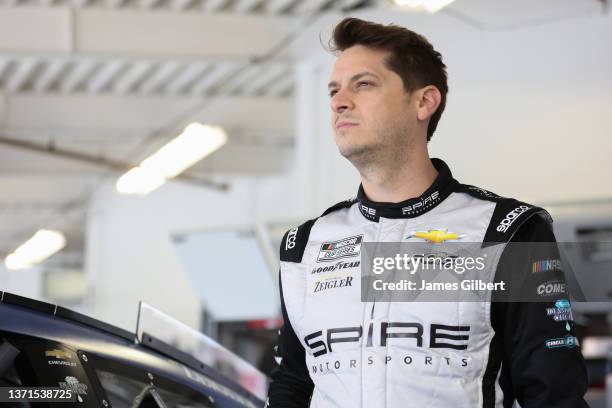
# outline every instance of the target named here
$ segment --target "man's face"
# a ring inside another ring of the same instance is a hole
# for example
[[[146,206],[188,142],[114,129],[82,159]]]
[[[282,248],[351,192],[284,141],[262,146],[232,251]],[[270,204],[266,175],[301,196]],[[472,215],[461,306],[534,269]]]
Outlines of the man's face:
[[[416,98],[412,98],[405,90],[401,77],[386,67],[384,63],[390,52],[357,45],[344,50],[335,62],[329,88],[331,99],[331,124],[340,153],[355,164],[380,156],[376,152],[407,147],[416,124]]]

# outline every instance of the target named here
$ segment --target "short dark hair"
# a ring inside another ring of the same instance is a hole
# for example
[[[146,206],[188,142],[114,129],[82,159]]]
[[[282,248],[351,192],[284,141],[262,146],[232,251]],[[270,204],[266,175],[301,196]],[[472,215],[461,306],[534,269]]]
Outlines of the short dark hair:
[[[429,85],[433,85],[437,87],[442,96],[440,105],[431,117],[427,131],[427,142],[431,139],[445,106],[448,89],[446,67],[442,60],[441,54],[437,52],[425,37],[403,27],[392,24],[384,25],[351,17],[347,17],[335,26],[329,45],[329,51],[336,53],[356,45],[361,45],[390,51],[391,55],[385,60],[385,65],[400,76],[403,82],[405,90],[409,93],[416,89]]]

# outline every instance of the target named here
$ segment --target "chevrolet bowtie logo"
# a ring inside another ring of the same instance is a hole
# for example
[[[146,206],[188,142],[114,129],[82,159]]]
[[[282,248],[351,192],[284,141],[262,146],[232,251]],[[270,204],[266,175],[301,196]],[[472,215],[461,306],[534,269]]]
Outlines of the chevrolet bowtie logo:
[[[59,359],[64,359],[69,358],[71,357],[69,353],[61,350],[55,349],[56,350],[51,350],[45,351],[45,356],[48,357],[53,357]]]
[[[460,240],[463,236],[456,233],[449,232],[446,230],[436,229],[438,230],[420,231],[416,231],[408,235],[405,239],[416,238],[420,238],[425,240],[429,242],[438,243],[442,243],[446,241],[453,240]]]

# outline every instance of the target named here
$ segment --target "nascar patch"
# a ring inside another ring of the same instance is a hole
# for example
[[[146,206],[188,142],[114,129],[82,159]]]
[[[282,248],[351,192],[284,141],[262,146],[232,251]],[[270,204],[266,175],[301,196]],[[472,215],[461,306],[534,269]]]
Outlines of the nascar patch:
[[[326,262],[335,260],[341,258],[357,256],[360,254],[361,245],[363,241],[363,235],[358,235],[331,242],[324,242],[321,246],[317,259],[317,262]]]

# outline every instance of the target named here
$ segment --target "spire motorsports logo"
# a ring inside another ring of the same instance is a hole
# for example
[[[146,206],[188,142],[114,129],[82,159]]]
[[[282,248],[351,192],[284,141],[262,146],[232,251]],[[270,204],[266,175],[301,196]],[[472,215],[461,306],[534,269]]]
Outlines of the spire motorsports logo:
[[[361,325],[320,329],[305,336],[304,341],[313,358],[309,368],[312,374],[324,374],[341,369],[359,369],[361,365],[367,369],[380,364],[391,367],[395,365],[408,366],[431,366],[433,370],[439,369],[440,365],[459,367],[468,367],[470,359],[461,353],[468,349],[471,327],[467,325],[462,326],[438,324],[426,324],[422,322],[410,321],[412,322],[372,322],[366,327]],[[370,351],[373,353],[364,359],[346,358],[342,356],[343,351],[354,349],[356,344],[361,344],[366,352]],[[388,341],[405,344],[401,349],[408,352],[397,353],[393,352],[396,348],[387,348]],[[444,355],[443,350],[454,350],[455,352]],[[380,355],[379,351],[387,349],[387,355]]]
[[[422,212],[436,204],[440,199],[440,194],[438,190],[436,190],[426,198],[422,198],[417,202],[413,204],[406,206],[402,208],[402,215],[416,214]]]

